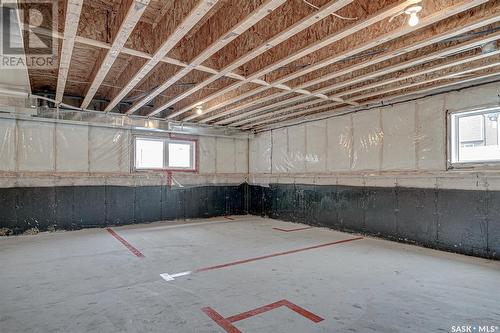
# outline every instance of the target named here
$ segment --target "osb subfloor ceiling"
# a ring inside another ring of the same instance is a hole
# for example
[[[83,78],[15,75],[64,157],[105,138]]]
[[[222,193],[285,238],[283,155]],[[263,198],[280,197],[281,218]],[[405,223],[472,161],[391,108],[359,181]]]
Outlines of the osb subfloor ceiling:
[[[428,91],[493,77],[500,74],[500,50],[497,45],[500,34],[500,1],[476,0],[307,0],[59,0],[59,31],[53,34],[59,41],[58,69],[50,70],[29,70],[32,91],[82,108],[162,118],[188,122],[229,126],[244,129],[261,129],[287,120],[389,100],[421,91]],[[420,4],[419,23],[413,27],[409,25],[409,15],[403,11],[416,3]]]

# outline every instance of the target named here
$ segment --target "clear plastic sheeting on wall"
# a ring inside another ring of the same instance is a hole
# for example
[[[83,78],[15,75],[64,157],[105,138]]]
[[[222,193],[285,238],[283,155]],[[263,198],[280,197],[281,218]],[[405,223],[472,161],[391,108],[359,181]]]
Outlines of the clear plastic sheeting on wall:
[[[328,119],[326,120],[327,152],[326,156],[327,162],[326,170],[339,170],[337,171],[349,170],[351,166],[353,138],[352,137],[352,116],[346,116],[344,117],[339,117]]]
[[[249,164],[250,168],[249,172],[256,173],[271,173],[271,166],[272,136],[272,131],[261,133],[251,140],[249,146]]]
[[[0,135],[2,135],[2,142],[0,148],[2,154],[1,171],[38,172],[94,172],[115,173],[130,172],[130,132],[125,130],[101,127],[94,127],[48,122],[0,119]]]
[[[286,173],[290,172],[293,168],[293,160],[298,160],[300,152],[290,152],[289,148],[288,137],[288,128],[284,128],[272,131],[272,172],[275,173]]]
[[[251,151],[251,172],[256,173],[290,174],[313,173],[318,174],[340,172],[368,172],[445,170],[446,150],[446,131],[445,122],[446,112],[443,108],[442,96],[437,96],[430,99],[409,102],[301,124],[260,133],[250,141]],[[270,149],[271,157],[266,157]]]
[[[130,168],[130,153],[131,149],[129,131],[107,128],[91,127],[89,129],[89,165],[90,172],[127,172]]]
[[[416,145],[418,141],[418,135],[416,131],[415,124],[416,115],[415,112],[415,103],[405,103],[381,109],[381,125],[383,132],[383,138],[381,168],[383,170],[397,170],[416,169]]]
[[[16,147],[15,143],[16,129],[16,120],[7,120],[5,121],[0,121],[0,160],[0,170],[7,171],[15,171],[16,167]]]
[[[445,96],[439,95],[416,101],[416,148],[417,170],[442,170],[446,168],[446,121]]]
[[[351,169],[356,170],[376,170],[380,168],[381,152],[384,136],[379,119],[380,115],[379,111],[356,113],[353,116],[353,156],[351,164]]]
[[[39,124],[31,122],[18,122],[17,129],[18,141],[13,143],[16,148],[17,146],[17,167],[19,171],[55,171],[55,166],[54,135],[55,131],[54,124],[43,123]]]
[[[202,184],[240,184],[246,181],[248,170],[248,139],[199,136],[190,138],[198,142],[196,171],[176,171],[170,172],[157,170],[148,172],[136,171],[133,166],[133,139],[136,134],[166,137],[164,133],[137,131],[129,129],[71,123],[60,121],[56,122],[45,119],[14,119],[0,117],[0,172],[6,174],[0,180],[6,187],[39,185],[44,186],[71,185],[76,184],[85,185],[97,185],[108,184],[118,186],[153,186],[169,184],[174,187],[196,186]],[[22,178],[14,173],[22,172]]]

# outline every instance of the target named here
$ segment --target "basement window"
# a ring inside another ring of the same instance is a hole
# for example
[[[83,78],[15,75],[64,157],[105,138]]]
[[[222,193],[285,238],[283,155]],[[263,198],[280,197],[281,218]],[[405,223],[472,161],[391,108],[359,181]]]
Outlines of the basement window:
[[[470,111],[451,112],[449,116],[450,128],[450,135],[451,166],[471,166],[475,164],[496,164],[500,162],[500,128],[499,124],[500,108],[496,107]]]
[[[135,170],[168,170],[191,171],[195,171],[196,167],[196,140],[191,140],[164,138],[135,137]]]

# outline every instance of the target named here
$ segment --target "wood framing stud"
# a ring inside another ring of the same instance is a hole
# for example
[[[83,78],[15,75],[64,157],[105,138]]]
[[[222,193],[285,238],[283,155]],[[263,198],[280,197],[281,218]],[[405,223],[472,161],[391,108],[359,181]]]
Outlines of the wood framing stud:
[[[421,88],[400,94],[386,96],[375,100],[371,100],[361,103],[360,106],[376,105],[383,102],[389,102],[398,98],[420,95],[448,87],[475,81],[482,80],[500,75],[500,62],[496,62],[488,65],[473,68],[437,78],[400,86],[396,88],[390,88],[376,93],[359,96],[356,99],[360,100],[374,96],[383,95],[392,92],[416,87],[438,81],[449,79],[460,78],[460,76],[475,72],[492,68],[495,69],[490,72],[477,74],[469,76],[463,79],[458,79],[452,82],[432,85],[428,87],[421,87]],[[341,105],[337,103],[338,104],[328,104],[298,112],[287,114],[251,124],[242,128],[247,130],[252,128],[259,129],[266,125],[289,118],[294,118],[310,114],[314,111],[326,111],[335,109],[335,107]],[[342,108],[334,111],[342,112],[345,111],[349,111],[350,108]]]
[[[71,60],[77,31],[83,4],[83,0],[68,0],[67,3],[64,31],[63,40],[60,58],[56,92],[56,102],[62,102],[67,80]]]
[[[489,36],[477,38],[469,42],[462,43],[439,51],[416,58],[385,68],[336,84],[318,90],[325,93],[330,91],[372,79],[428,62],[444,58],[454,54],[480,47],[488,42],[500,39],[500,31]],[[457,60],[446,62],[423,70],[411,72],[405,75],[398,75],[393,78],[379,81],[369,85],[364,85],[335,94],[332,96],[341,97],[396,82],[405,80],[414,77],[456,66],[464,65],[472,61],[490,57],[498,54],[498,50],[490,53],[481,54]],[[302,108],[323,102],[319,100],[315,100],[293,105],[294,106],[286,108],[252,117],[251,115],[275,108],[280,106],[280,103],[274,103],[244,114],[243,120],[231,123],[231,126],[239,126],[283,112],[293,111],[294,110],[301,111]],[[288,101],[297,102],[303,98],[293,98],[282,102],[284,105]],[[237,118],[233,116],[232,120]]]
[[[338,0],[336,1],[331,1],[320,9],[319,11],[308,16],[284,30],[251,51],[234,61],[223,69],[220,74],[210,78],[170,101],[158,107],[149,114],[151,116],[160,112],[166,108],[191,95],[218,79],[223,73],[227,73],[241,66],[270,49],[276,46],[335,12],[354,1],[352,0]],[[195,104],[182,109],[167,116],[168,119],[174,118],[192,109],[196,106],[214,98],[218,97],[243,85],[261,77],[263,75],[253,75],[244,80],[232,85],[217,92],[213,95],[200,101]]]
[[[265,3],[230,30],[223,35],[197,56],[189,65],[178,72],[149,94],[140,101],[134,104],[126,113],[130,114],[138,110],[182,78],[191,72],[195,68],[200,65],[206,60],[231,42],[244,32],[268,15],[278,7],[283,4],[287,0],[267,0]],[[219,72],[217,75],[222,76]]]
[[[340,31],[315,42],[291,54],[285,58],[271,64],[253,74],[248,79],[258,78],[308,55],[323,48],[364,29],[376,23],[394,16],[408,6],[419,1],[417,0],[408,0],[399,2],[394,5],[379,12],[365,19],[348,26]],[[205,103],[221,95],[239,88],[245,82],[238,82],[202,100],[198,103]],[[284,84],[287,80],[280,79],[279,81],[273,82],[270,87],[275,87],[278,85]],[[190,110],[194,106],[190,106],[178,112],[180,114]],[[293,92],[301,93],[302,89],[297,89]],[[289,94],[286,91],[284,95]]]
[[[332,56],[312,65],[283,77],[272,84],[282,84],[291,80],[307,74],[319,69],[335,63],[342,60],[373,48],[387,42],[401,37],[414,32],[413,28],[408,26],[404,26],[388,32],[375,40],[370,40],[356,47],[339,54]],[[468,0],[432,14],[422,19],[419,25],[420,29],[424,27],[429,26],[442,20],[479,5],[488,0]],[[226,119],[214,122],[219,125],[226,124],[254,113],[246,113]],[[218,116],[229,115],[237,111],[241,110],[241,106],[235,109],[225,111]],[[258,100],[258,103],[262,103],[272,99],[269,97]],[[292,102],[296,102],[306,98],[300,96],[294,98]],[[286,93],[280,93],[280,97],[286,95]],[[321,90],[316,93],[325,93]],[[273,108],[273,106],[269,106],[267,109]],[[394,58],[398,54],[393,54]],[[306,86],[302,84],[300,87]],[[274,98],[279,97],[275,95]]]
[[[87,108],[91,102],[96,93],[118,56],[123,50],[124,46],[130,35],[139,21],[142,15],[149,4],[150,0],[132,0],[124,19],[112,44],[108,50],[103,60],[96,67],[95,73],[91,76],[93,77],[92,82],[88,88],[81,106],[81,108]]]
[[[198,4],[168,38],[162,44],[152,57],[152,58],[145,63],[142,67],[117,95],[113,99],[108,105],[105,110],[105,112],[111,111],[122,99],[126,97],[131,90],[166,56],[168,52],[172,50],[175,45],[202,19],[209,10],[217,4],[218,0],[200,0]]]

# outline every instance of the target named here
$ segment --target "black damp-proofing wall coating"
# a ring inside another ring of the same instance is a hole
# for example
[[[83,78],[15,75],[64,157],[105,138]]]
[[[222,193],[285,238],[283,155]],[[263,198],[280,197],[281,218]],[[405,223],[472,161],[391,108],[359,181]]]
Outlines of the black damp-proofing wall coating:
[[[56,229],[71,230],[89,227],[98,227],[190,218],[202,218],[229,215],[239,215],[246,214],[245,203],[246,184],[237,185],[185,187],[151,186],[128,187],[124,186],[79,186],[57,187],[32,187],[0,188],[0,228],[9,228],[15,235],[32,228],[37,228],[42,231],[54,228]]]
[[[269,187],[250,185],[248,191],[249,213],[287,221],[304,223],[310,225],[327,227],[341,231],[356,232],[402,242],[412,243],[432,248],[493,259],[500,259],[500,192],[450,189],[429,189],[396,187],[392,188],[326,185],[276,184],[270,184]]]
[[[7,228],[18,234],[35,227],[42,231],[51,228],[69,230],[91,227],[98,227],[190,218],[199,218],[230,215],[253,214],[283,220],[327,227],[338,230],[364,233],[398,241],[413,243],[428,247],[488,258],[500,259],[500,191],[474,191],[468,190],[364,187],[329,185],[273,184],[268,187],[244,184],[237,186],[203,186],[182,188],[163,186],[144,186],[136,187],[114,186],[87,186],[0,188],[0,228]]]

